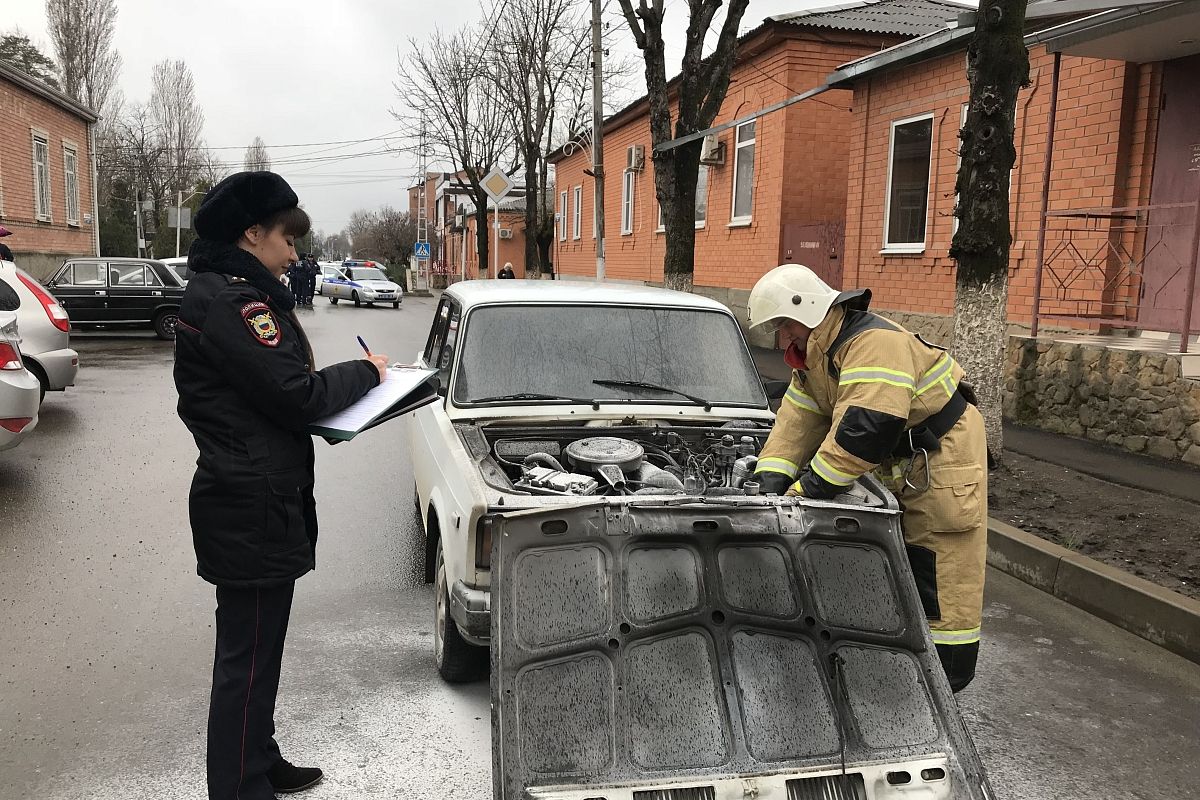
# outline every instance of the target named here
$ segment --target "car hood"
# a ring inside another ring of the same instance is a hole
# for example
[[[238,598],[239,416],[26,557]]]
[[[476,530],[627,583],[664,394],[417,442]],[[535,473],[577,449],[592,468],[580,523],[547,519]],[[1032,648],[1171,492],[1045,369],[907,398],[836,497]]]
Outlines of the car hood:
[[[865,501],[826,503],[779,498],[717,498],[609,498],[560,509],[495,513],[483,518],[492,545],[493,771],[498,799],[602,797],[593,787],[714,786],[735,775],[780,783],[778,796],[823,796],[840,781],[843,762],[851,785],[882,782],[878,768],[908,771],[929,797],[980,800],[991,796],[986,775],[939,664],[905,554],[896,502],[877,482],[867,479]]]
[[[397,291],[401,288],[394,282],[382,280],[358,280],[353,281],[363,287],[376,290],[389,291]]]

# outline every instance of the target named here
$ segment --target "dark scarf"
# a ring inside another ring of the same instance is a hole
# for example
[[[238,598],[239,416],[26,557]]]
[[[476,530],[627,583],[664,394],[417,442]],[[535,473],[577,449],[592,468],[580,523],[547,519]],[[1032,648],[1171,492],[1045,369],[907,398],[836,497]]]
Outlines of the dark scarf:
[[[285,312],[290,312],[295,306],[294,296],[289,288],[285,286],[252,254],[232,244],[197,238],[190,247],[188,258],[188,267],[195,272],[213,272],[241,278],[268,295],[272,304]]]

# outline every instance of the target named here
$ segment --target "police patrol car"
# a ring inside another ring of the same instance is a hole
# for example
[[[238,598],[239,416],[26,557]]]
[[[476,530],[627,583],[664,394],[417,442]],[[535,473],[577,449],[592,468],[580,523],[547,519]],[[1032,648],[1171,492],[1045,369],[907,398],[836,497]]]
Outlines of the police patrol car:
[[[399,285],[391,281],[375,261],[346,260],[334,274],[325,276],[321,286],[321,293],[328,298],[331,304],[335,305],[342,299],[352,301],[356,307],[365,304],[372,307],[375,303],[391,303],[394,308],[398,308],[403,299],[403,290]]]

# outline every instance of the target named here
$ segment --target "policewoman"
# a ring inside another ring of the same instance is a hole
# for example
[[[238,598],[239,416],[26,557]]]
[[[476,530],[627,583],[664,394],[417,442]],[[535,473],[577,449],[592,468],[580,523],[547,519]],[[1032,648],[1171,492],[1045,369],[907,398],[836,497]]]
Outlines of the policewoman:
[[[199,576],[216,585],[216,648],[208,727],[207,772],[209,800],[264,800],[310,787],[323,777],[319,768],[294,766],[282,756],[276,742],[273,716],[295,579],[314,569],[317,526],[314,497],[314,449],[306,425],[354,403],[386,377],[386,355],[315,369],[312,348],[294,314],[294,295],[279,279],[296,257],[294,240],[308,232],[311,223],[290,186],[277,174],[263,171],[232,174],[209,192],[195,216],[197,239],[189,251],[188,266],[195,273],[183,297],[176,337],[174,377],[179,395],[178,413],[196,440],[199,455],[190,493],[189,511]]]
[[[859,476],[874,470],[895,494],[903,510],[902,525],[908,557],[939,657],[953,692],[965,688],[974,677],[980,638],[986,551],[987,457],[983,420],[960,366],[948,353],[891,322],[869,312],[870,290],[838,292],[803,265],[781,265],[761,277],[749,298],[750,326],[781,330],[792,341],[784,356],[794,375],[755,469],[765,492],[828,500],[847,490]]]

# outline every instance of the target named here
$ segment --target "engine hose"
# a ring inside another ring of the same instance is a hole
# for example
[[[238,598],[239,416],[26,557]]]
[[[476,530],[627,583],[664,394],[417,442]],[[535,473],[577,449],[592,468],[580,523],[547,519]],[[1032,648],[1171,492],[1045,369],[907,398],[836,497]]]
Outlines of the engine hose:
[[[524,466],[530,466],[536,464],[540,464],[560,472],[566,472],[560,462],[548,453],[542,452],[538,452],[527,455],[524,459]]]

